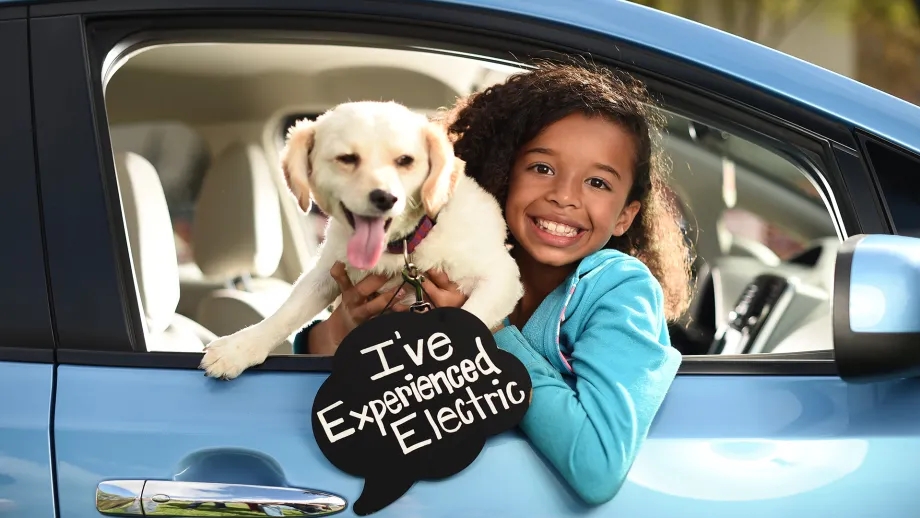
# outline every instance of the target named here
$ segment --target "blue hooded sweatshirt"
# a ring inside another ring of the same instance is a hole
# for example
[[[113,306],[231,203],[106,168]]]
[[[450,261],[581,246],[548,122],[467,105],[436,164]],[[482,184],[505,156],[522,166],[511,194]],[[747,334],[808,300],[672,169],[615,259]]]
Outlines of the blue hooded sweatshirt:
[[[542,302],[521,330],[508,322],[494,336],[499,347],[515,355],[527,367],[533,382],[533,399],[520,427],[538,451],[542,453],[575,491],[589,504],[599,504],[611,500],[621,487],[675,376],[681,361],[681,354],[671,346],[666,321],[662,288],[646,266],[636,258],[612,249],[603,249],[583,259],[576,270]]]
[[[574,272],[541,303],[522,329],[512,326],[506,317],[503,329],[493,334],[498,346],[516,356],[527,368],[533,383],[533,399],[520,427],[536,449],[544,455],[579,496],[589,504],[601,504],[613,498],[622,486],[681,363],[681,354],[670,345],[661,286],[644,264],[636,258],[612,249],[603,249],[584,258]],[[295,354],[306,353],[305,336],[317,320],[299,332],[294,341]]]

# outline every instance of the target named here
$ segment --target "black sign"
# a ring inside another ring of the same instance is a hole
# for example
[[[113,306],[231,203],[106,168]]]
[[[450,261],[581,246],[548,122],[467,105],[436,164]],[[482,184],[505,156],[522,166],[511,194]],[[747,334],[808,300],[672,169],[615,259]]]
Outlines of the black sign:
[[[438,308],[425,313],[388,313],[369,320],[347,336],[334,355],[332,374],[319,389],[314,401],[312,420],[314,435],[321,451],[335,466],[345,472],[365,479],[363,491],[352,507],[354,513],[362,516],[376,512],[397,500],[418,480],[437,480],[456,474],[470,465],[484,447],[486,438],[516,427],[526,412],[530,402],[531,382],[527,369],[515,356],[497,348],[491,332],[476,316],[459,308]]]

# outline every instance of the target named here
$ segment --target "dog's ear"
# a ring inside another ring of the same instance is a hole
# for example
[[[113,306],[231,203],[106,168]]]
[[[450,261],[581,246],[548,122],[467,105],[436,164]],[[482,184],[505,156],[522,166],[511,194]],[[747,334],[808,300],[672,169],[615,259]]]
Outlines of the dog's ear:
[[[315,123],[306,118],[297,122],[288,132],[285,146],[281,153],[281,165],[285,180],[290,190],[297,200],[302,211],[309,212],[311,204],[309,180],[312,170],[309,156],[314,144],[315,130]]]
[[[450,198],[456,185],[459,175],[462,171],[462,162],[454,156],[453,148],[444,129],[436,123],[429,123],[424,130],[428,149],[429,165],[428,177],[422,185],[421,198],[423,205],[429,217],[434,219]]]

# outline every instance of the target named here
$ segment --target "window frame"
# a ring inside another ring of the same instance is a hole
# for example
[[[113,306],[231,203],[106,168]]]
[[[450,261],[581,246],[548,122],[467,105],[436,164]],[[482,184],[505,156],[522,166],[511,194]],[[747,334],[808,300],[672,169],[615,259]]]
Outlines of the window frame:
[[[0,83],[0,110],[4,115],[0,119],[0,161],[4,166],[5,189],[0,190],[0,213],[3,221],[8,222],[6,235],[15,246],[6,248],[0,256],[0,270],[8,273],[0,303],[0,361],[40,363],[54,363],[54,333],[50,308],[38,181],[35,165],[28,22],[26,7],[2,7],[0,12],[0,69],[5,71],[7,79]]]
[[[526,54],[539,50],[590,52],[596,62],[619,66],[641,76],[673,112],[754,141],[803,165],[836,203],[834,218],[844,237],[861,233],[890,233],[890,228],[882,214],[875,186],[861,159],[852,128],[818,115],[798,105],[700,67],[608,37],[544,22],[482,9],[435,3],[406,5],[399,3],[343,0],[311,3],[308,8],[281,0],[225,0],[221,2],[165,0],[127,5],[114,0],[42,4],[32,7],[33,67],[36,71],[36,116],[42,180],[45,216],[50,227],[48,248],[55,308],[68,308],[69,313],[55,315],[59,331],[58,359],[61,363],[145,367],[197,368],[200,355],[187,353],[142,352],[143,329],[120,211],[102,90],[102,65],[110,50],[131,35],[169,31],[171,38],[204,30],[234,39],[234,31],[290,31],[306,41],[312,31],[381,37],[406,37],[445,44]],[[680,374],[837,375],[831,353],[823,352],[749,356],[685,356]],[[305,355],[271,357],[253,370],[284,371],[329,371],[332,359]],[[77,275],[89,276],[97,296],[96,304],[72,307],[87,295],[71,279]],[[61,234],[63,226],[93,243],[76,251],[63,245],[75,238]],[[74,112],[64,123],[54,117],[63,110]],[[71,190],[83,191],[83,197],[72,196]]]
[[[882,185],[880,176],[877,169],[877,165],[872,161],[872,157],[868,149],[867,144],[872,144],[885,149],[890,152],[903,156],[906,159],[914,162],[920,164],[920,154],[890,141],[876,136],[862,130],[858,129],[855,133],[859,146],[860,151],[864,159],[865,166],[871,175],[879,195],[883,213],[891,229],[891,233],[900,235],[897,223],[889,206],[888,198]],[[920,200],[916,205],[920,208]]]

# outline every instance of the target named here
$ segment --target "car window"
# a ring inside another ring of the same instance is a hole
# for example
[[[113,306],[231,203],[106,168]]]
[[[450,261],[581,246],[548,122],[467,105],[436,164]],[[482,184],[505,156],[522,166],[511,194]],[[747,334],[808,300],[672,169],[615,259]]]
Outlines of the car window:
[[[920,158],[907,151],[868,137],[864,142],[868,157],[881,188],[896,233],[914,237],[920,237]]]
[[[153,47],[131,55],[112,77],[106,90],[106,109],[117,122],[110,130],[140,305],[147,319],[147,350],[199,350],[211,337],[226,335],[262,320],[284,301],[300,271],[280,275],[282,261],[294,254],[302,268],[310,267],[328,220],[317,208],[303,215],[285,186],[278,158],[288,127],[301,117],[314,117],[338,103],[356,99],[392,99],[429,115],[466,93],[486,88],[520,69],[475,58],[413,50],[306,44],[227,43],[204,45],[169,44]],[[699,300],[682,324],[672,327],[673,342],[685,354],[708,354],[744,290],[760,273],[775,272],[810,285],[818,296],[805,302],[807,313],[778,317],[775,334],[754,352],[768,353],[803,323],[830,314],[825,261],[806,265],[797,257],[816,246],[824,247],[837,241],[836,225],[815,180],[797,163],[769,147],[668,110],[668,125],[661,140],[669,172],[669,192],[695,256],[696,296]],[[190,262],[199,269],[195,276],[180,274],[176,281],[173,268],[155,270],[147,263],[163,265],[163,248],[172,246],[178,263]],[[151,239],[145,229],[167,226],[175,236],[172,244]],[[178,304],[153,307],[170,298],[156,295],[162,289],[178,291]],[[273,354],[291,354],[293,336]],[[165,311],[171,320],[165,333],[159,320]],[[148,185],[143,196],[131,188],[133,183]],[[814,341],[786,347],[815,347]],[[818,345],[830,350],[830,339]]]
[[[149,160],[156,170],[163,188],[175,236],[177,259],[180,265],[194,264],[192,229],[196,202],[203,178],[210,164],[211,156],[207,143],[200,134],[183,122],[152,121],[117,124],[111,126],[110,133],[113,150],[117,152],[133,152]]]

